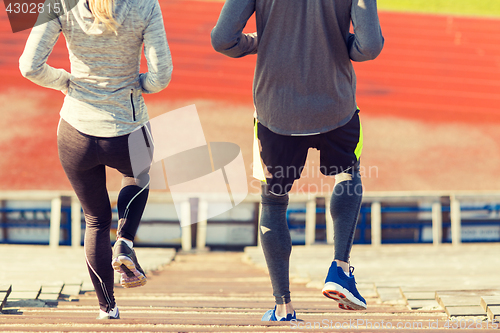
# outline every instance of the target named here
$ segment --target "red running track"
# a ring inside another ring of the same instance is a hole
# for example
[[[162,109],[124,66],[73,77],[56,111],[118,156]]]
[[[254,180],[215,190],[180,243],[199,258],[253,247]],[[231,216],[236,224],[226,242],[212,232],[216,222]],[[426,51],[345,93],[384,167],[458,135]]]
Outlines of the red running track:
[[[376,61],[355,64],[358,77],[358,103],[364,114],[373,116],[372,120],[387,116],[417,120],[426,124],[423,128],[436,132],[433,123],[457,122],[458,129],[475,132],[485,130],[485,136],[474,135],[466,137],[483,142],[477,146],[453,138],[450,142],[434,147],[424,140],[421,148],[433,149],[433,154],[424,158],[403,156],[408,145],[387,150],[375,148],[385,144],[372,137],[372,150],[367,150],[365,163],[380,167],[380,178],[366,179],[369,188],[379,190],[393,189],[496,188],[497,156],[484,152],[498,149],[492,142],[499,142],[494,125],[500,124],[500,72],[500,20],[381,12],[380,16],[386,45],[381,55]],[[160,0],[174,63],[174,73],[171,85],[161,93],[147,96],[147,101],[156,101],[156,111],[167,112],[172,105],[184,106],[198,99],[211,99],[217,107],[205,108],[206,114],[216,112],[218,119],[208,124],[207,132],[228,132],[222,141],[239,142],[247,162],[251,160],[251,138],[242,134],[245,127],[251,134],[251,125],[247,128],[238,123],[230,133],[223,123],[239,121],[251,124],[252,82],[256,56],[239,59],[230,59],[214,52],[210,44],[210,31],[215,24],[222,6],[221,2]],[[55,130],[59,117],[57,112],[63,101],[61,93],[39,87],[20,76],[18,62],[29,32],[12,33],[4,11],[0,14],[0,124],[0,189],[71,189],[58,160],[55,139]],[[48,60],[52,66],[70,68],[63,37]],[[469,170],[479,159],[485,164],[484,178],[479,177],[476,168]],[[382,119],[387,128],[410,123],[396,119],[390,123]],[[115,178],[112,188],[119,186],[121,179]],[[255,31],[255,23],[251,22],[247,31]],[[242,104],[242,108],[232,107],[231,103]],[[393,139],[404,141],[404,135]],[[445,175],[434,170],[447,170]],[[409,154],[420,150],[410,149]],[[475,121],[477,126],[468,126]]]
[[[375,61],[355,65],[358,78],[358,103],[364,112],[375,115],[390,115],[427,121],[500,121],[500,20],[494,19],[381,12],[380,17],[386,44],[381,56]],[[251,91],[255,60],[255,55],[240,59],[230,59],[214,52],[210,44],[210,31],[215,24],[222,6],[222,2],[186,1],[168,1],[160,0],[174,63],[174,72],[171,85],[163,92],[148,98],[152,100],[205,98],[251,104]],[[17,68],[18,60],[29,32],[11,33],[6,13],[2,12],[0,16],[0,91],[16,86],[35,88],[32,84],[21,77]],[[69,68],[69,62],[62,37],[48,61],[52,66]],[[255,31],[255,23],[252,19],[246,30]]]

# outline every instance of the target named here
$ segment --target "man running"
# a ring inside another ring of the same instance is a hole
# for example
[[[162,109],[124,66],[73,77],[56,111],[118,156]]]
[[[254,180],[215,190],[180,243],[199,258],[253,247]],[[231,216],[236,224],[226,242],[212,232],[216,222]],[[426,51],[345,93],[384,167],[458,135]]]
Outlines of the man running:
[[[254,101],[256,110],[255,133],[258,160],[254,161],[254,176],[262,181],[262,211],[260,223],[260,235],[276,302],[275,308],[266,312],[261,320],[288,321],[296,318],[289,291],[289,258],[291,251],[291,241],[286,218],[288,193],[304,167],[309,147],[320,150],[321,170],[324,175],[335,176],[335,185],[331,199],[331,212],[335,225],[334,259],[327,274],[323,294],[337,301],[341,309],[354,310],[366,309],[366,302],[357,290],[349,259],[362,197],[362,188],[359,170],[359,161],[363,143],[363,137],[355,95],[356,78],[351,61],[365,61],[375,59],[382,50],[384,42],[378,17],[376,0],[226,0],[218,21],[211,35],[214,50],[235,58],[258,53],[253,87]],[[257,33],[247,34],[241,32],[254,11],[257,23]],[[349,32],[351,21],[354,33]]]

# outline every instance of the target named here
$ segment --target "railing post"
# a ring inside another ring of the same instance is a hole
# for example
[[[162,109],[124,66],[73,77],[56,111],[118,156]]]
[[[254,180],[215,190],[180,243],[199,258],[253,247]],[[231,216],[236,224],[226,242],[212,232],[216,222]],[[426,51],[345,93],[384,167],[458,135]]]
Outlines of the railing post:
[[[440,202],[436,202],[432,204],[432,226],[433,244],[436,246],[440,245],[442,241],[442,206]]]
[[[2,224],[1,230],[1,236],[2,241],[6,242],[8,239],[8,233],[7,228],[3,226],[3,223],[6,223],[7,221],[7,214],[4,212],[3,211],[0,215],[0,224]],[[0,208],[4,209],[5,207],[6,209],[6,200],[0,200]]]
[[[381,244],[382,237],[381,236],[381,226],[382,222],[381,213],[381,203],[379,202],[373,202],[371,205],[371,242],[372,246],[380,246]]]
[[[325,214],[326,232],[327,244],[334,244],[334,222],[332,216],[330,212],[331,202],[331,196],[325,198]]]
[[[51,204],[50,230],[50,234],[49,243],[50,247],[55,248],[59,247],[60,235],[61,213],[61,209],[62,201],[60,196],[52,199]]]
[[[455,247],[461,244],[461,209],[459,200],[457,199],[455,195],[450,195],[450,209],[451,229],[451,233],[452,243]]]
[[[197,223],[196,248],[199,250],[204,250],[206,246],[207,228],[208,205],[207,201],[201,198],[199,202],[198,213],[198,218],[199,222]]]
[[[310,245],[314,244],[316,236],[316,202],[315,198],[308,200],[306,204],[306,215],[305,220],[306,218],[305,224],[306,222],[305,231],[305,245]]]
[[[72,247],[77,248],[81,247],[81,206],[79,201],[76,197],[72,197],[71,200],[71,243]]]
[[[181,203],[181,230],[181,246],[183,251],[189,251],[192,249],[191,234],[191,209],[189,200],[186,200]]]

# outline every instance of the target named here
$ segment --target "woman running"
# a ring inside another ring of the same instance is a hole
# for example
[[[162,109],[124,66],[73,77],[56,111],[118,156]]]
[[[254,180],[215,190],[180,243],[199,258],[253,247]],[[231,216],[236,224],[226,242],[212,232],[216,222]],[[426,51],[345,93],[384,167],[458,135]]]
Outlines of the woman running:
[[[62,91],[66,95],[60,114],[61,118],[58,129],[58,148],[60,160],[67,176],[82,205],[86,221],[85,242],[85,254],[90,276],[95,288],[100,308],[98,319],[119,319],[119,314],[113,293],[114,275],[113,268],[121,274],[121,285],[128,288],[146,284],[146,276],[137,261],[133,248],[133,241],[148,198],[149,170],[133,175],[128,145],[129,134],[135,130],[143,131],[146,140],[150,139],[147,111],[142,94],[159,92],[169,84],[172,71],[172,62],[158,0],[74,0],[61,2],[62,8],[58,16],[51,16],[47,10],[39,15],[37,24],[32,30],[20,60],[20,70],[23,76],[41,86]],[[117,240],[112,252],[110,240],[112,213],[106,185],[105,166],[116,169],[123,175],[122,186],[117,203],[119,218]],[[66,40],[71,64],[71,72],[51,67],[45,63],[62,31]],[[149,69],[147,73],[139,73],[142,45]]]

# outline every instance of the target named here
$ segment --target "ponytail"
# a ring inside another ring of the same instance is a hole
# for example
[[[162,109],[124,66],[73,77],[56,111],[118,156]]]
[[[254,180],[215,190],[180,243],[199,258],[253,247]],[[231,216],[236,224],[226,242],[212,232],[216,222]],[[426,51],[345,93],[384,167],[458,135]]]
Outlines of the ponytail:
[[[104,23],[107,28],[111,30],[116,34],[118,25],[120,25],[116,21],[113,16],[114,0],[88,0],[90,10],[95,18],[93,26],[97,26],[100,22]]]

